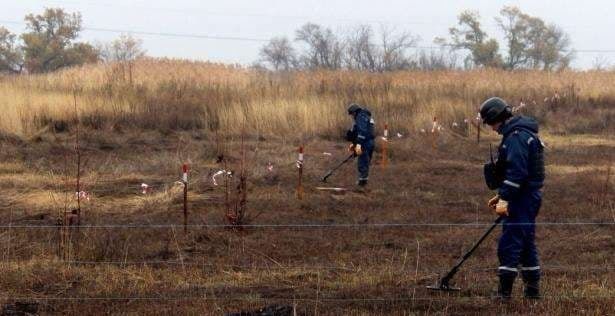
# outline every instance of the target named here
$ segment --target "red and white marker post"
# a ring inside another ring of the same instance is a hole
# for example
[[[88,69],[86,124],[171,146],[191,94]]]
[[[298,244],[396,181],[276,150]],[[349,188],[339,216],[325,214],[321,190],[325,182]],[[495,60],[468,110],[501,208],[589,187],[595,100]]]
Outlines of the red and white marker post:
[[[182,181],[184,185],[183,207],[184,215],[184,233],[187,233],[188,215],[188,179],[189,165],[185,162],[182,166]]]
[[[300,146],[298,150],[298,158],[296,163],[298,170],[298,183],[296,191],[297,198],[300,200],[304,199],[303,198],[304,190],[302,182],[303,169],[304,159],[304,147]]]
[[[431,129],[432,135],[432,148],[436,149],[438,133],[439,132],[438,127],[438,123],[437,118],[438,117],[434,116],[432,126],[432,131]]]
[[[388,129],[388,124],[385,124],[385,126],[382,139],[383,140],[382,149],[382,157],[381,164],[383,168],[386,168],[388,163],[387,151],[388,143],[389,132]]]

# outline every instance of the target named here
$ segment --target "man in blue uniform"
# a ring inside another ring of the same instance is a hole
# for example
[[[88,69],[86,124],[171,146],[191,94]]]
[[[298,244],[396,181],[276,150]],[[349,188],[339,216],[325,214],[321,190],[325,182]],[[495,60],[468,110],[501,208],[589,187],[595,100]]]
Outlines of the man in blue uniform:
[[[543,151],[544,147],[538,136],[538,125],[536,121],[530,118],[521,116],[514,117],[511,108],[504,100],[498,98],[490,98],[481,105],[480,115],[484,123],[489,125],[503,137],[498,150],[498,159],[492,166],[493,174],[490,175],[487,168],[485,173],[489,187],[498,189],[498,194],[487,203],[500,216],[504,216],[502,233],[498,246],[498,256],[500,263],[498,270],[499,280],[498,298],[510,299],[515,278],[520,270],[525,286],[524,294],[526,298],[540,298],[539,286],[540,274],[540,266],[535,241],[535,219],[541,206],[542,194],[541,190],[545,177]]]
[[[347,110],[349,115],[353,117],[354,123],[351,129],[347,133],[347,141],[351,142],[349,149],[352,153],[353,151],[358,158],[358,170],[359,178],[357,183],[359,186],[363,186],[367,185],[369,174],[369,168],[373,153],[374,147],[374,122],[371,116],[371,112],[364,108],[361,108],[358,104],[351,103]]]

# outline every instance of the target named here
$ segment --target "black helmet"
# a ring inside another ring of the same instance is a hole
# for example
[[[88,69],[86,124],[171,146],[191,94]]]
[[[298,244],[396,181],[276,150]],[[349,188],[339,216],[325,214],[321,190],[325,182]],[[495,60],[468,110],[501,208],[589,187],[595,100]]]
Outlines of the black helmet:
[[[358,104],[354,103],[351,103],[348,107],[348,109],[347,110],[349,115],[350,115],[354,114],[360,110],[361,110],[361,108]]]
[[[496,97],[492,97],[483,102],[480,108],[480,116],[484,123],[490,125],[500,122],[502,122],[511,117],[512,117],[512,109],[503,99]]]

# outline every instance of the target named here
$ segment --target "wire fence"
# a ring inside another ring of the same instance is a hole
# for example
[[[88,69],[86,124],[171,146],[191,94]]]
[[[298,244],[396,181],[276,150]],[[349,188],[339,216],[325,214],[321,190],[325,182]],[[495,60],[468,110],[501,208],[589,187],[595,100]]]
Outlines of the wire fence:
[[[199,262],[171,261],[163,260],[153,261],[66,261],[67,264],[82,265],[173,265],[199,267],[218,267],[234,269],[272,270],[335,270],[354,271],[367,268],[364,266],[357,266],[353,267],[318,265],[244,265],[222,264]],[[615,266],[605,265],[586,266],[566,265],[541,265],[541,271],[610,271],[615,270]],[[497,271],[497,267],[472,267],[468,268],[464,268],[465,271],[482,272]],[[420,269],[420,272],[427,273],[440,273],[443,269]]]
[[[135,296],[113,297],[89,297],[85,296],[79,297],[41,296],[30,296],[0,297],[0,300],[35,301],[193,301],[197,300],[206,301],[251,301],[255,302],[274,301],[309,302],[315,303],[320,302],[399,302],[424,301],[440,301],[463,300],[467,301],[480,300],[492,300],[494,296],[476,295],[464,296],[451,294],[438,296],[426,297],[383,297],[363,298],[341,297],[321,297],[315,298],[284,296],[272,296],[268,297],[248,295],[242,296],[235,296],[223,295],[223,297],[217,297],[211,294],[203,293],[203,295],[181,296]],[[543,295],[540,299],[547,300],[578,300],[582,299],[595,300],[615,299],[615,295]],[[424,287],[406,287],[405,290],[424,289]],[[512,299],[521,299],[525,297],[513,294]]]
[[[218,297],[212,294],[219,290],[214,288],[202,288],[187,295],[176,296],[168,295],[160,295],[142,296],[138,295],[116,296],[51,296],[33,295],[1,296],[0,300],[37,301],[248,301],[252,302],[273,301],[285,301],[315,303],[324,302],[384,302],[443,301],[457,300],[470,301],[492,299],[488,296],[476,295],[442,295],[438,296],[362,297],[351,297],[331,296],[321,293],[318,298],[298,297],[287,295],[272,296],[236,295],[225,295]],[[493,223],[443,223],[325,223],[253,224],[232,225],[226,224],[108,224],[70,225],[70,229],[178,229],[254,229],[281,230],[285,229],[308,230],[392,229],[419,228],[485,228],[493,225]],[[367,267],[363,266],[349,267],[335,265],[277,265],[223,264],[203,262],[164,260],[120,261],[93,261],[65,260],[61,262],[71,265],[115,265],[119,266],[154,265],[226,268],[231,269],[280,270],[330,270],[354,272]],[[120,29],[85,27],[83,30],[112,33],[126,33],[166,37],[256,42],[268,43],[269,39],[246,37],[217,36],[213,35],[139,31]],[[505,223],[510,226],[529,226],[561,228],[574,227],[592,227],[615,228],[615,221],[571,221],[565,222]],[[609,264],[588,266],[578,265],[541,265],[542,271],[583,271],[612,273],[615,267]],[[593,295],[545,295],[542,299],[551,300],[603,300],[615,298],[615,294]],[[0,226],[1,230],[33,230],[56,229],[63,227],[58,225],[37,225],[7,224]],[[465,271],[478,272],[489,272],[498,270],[493,267],[478,267],[463,268]],[[615,50],[583,49],[574,51],[578,53],[615,53]],[[154,183],[147,185],[151,188],[160,188],[170,186],[161,179],[149,179]],[[423,273],[442,273],[441,269],[419,269]],[[96,180],[93,185],[118,182],[114,180]],[[417,46],[416,49],[442,49],[442,47],[430,46]],[[404,290],[417,290],[425,287],[418,286],[404,286]],[[22,21],[0,21],[2,23],[24,25]],[[0,261],[0,264],[19,263],[27,262],[27,260],[19,261]],[[135,184],[134,190],[138,190],[139,184]],[[204,293],[201,295],[193,295],[198,292]],[[132,185],[126,191],[133,190]],[[96,191],[106,192],[100,188]]]
[[[200,228],[205,229],[235,229],[239,228],[246,229],[358,229],[367,228],[376,229],[399,228],[419,228],[424,227],[439,228],[459,227],[472,228],[482,228],[494,225],[493,223],[377,223],[357,224],[351,223],[329,224],[317,224],[240,224],[236,225],[226,224],[190,224],[186,225],[176,224],[111,224],[89,225],[71,225],[70,228],[97,229],[176,229],[191,228],[196,229]],[[615,222],[608,222],[547,222],[525,223],[504,223],[508,226],[551,226],[555,227],[578,226],[592,226],[615,227]],[[56,229],[61,226],[55,225],[12,225],[0,225],[0,229]]]
[[[317,298],[301,297],[284,294],[277,296],[262,295],[249,286],[241,286],[242,291],[252,291],[255,295],[247,294],[243,296],[223,295],[218,297],[212,295],[221,289],[203,287],[199,285],[193,285],[197,288],[182,296],[164,295],[87,296],[74,296],[70,293],[65,296],[23,295],[0,297],[0,300],[53,301],[81,301],[85,302],[126,301],[240,301],[254,302],[271,301],[359,303],[363,302],[396,302],[464,300],[468,301],[490,299],[490,297],[477,295],[464,296],[454,295],[407,297],[337,297],[334,291],[330,294],[324,293]],[[479,229],[493,226],[494,222],[418,222],[392,223],[297,223],[275,224],[271,223],[234,225],[226,224],[154,224],[132,223],[72,225],[63,228],[73,229],[116,230],[180,230],[185,228],[194,230],[203,229],[215,230],[220,229],[287,230],[325,231],[330,230],[355,230],[420,229],[448,229],[452,228],[471,229]],[[279,271],[298,270],[312,271],[332,270],[338,273],[369,273],[368,269],[375,269],[383,262],[352,266],[317,264],[234,264],[210,262],[197,262],[186,260],[132,260],[95,261],[89,260],[57,260],[68,265],[100,266],[112,265],[128,271],[128,266],[159,266],[226,269],[265,270]],[[545,221],[533,223],[505,223],[510,226],[525,226],[548,227],[554,229],[565,229],[573,227],[608,229],[615,228],[615,221],[603,219],[594,219],[583,221],[568,219],[570,221]],[[615,266],[609,263],[602,265],[541,265],[544,272],[572,272],[577,273],[584,271],[592,274],[609,274],[615,271]],[[61,225],[11,223],[0,225],[0,229],[5,231],[20,230],[26,232],[39,230],[60,229]],[[543,297],[548,300],[572,300],[589,299],[596,300],[613,299],[615,295],[554,295]],[[400,273],[410,270],[417,273],[433,275],[441,274],[447,267],[441,269],[423,268],[414,270],[409,266],[406,270],[399,269]],[[497,271],[496,267],[471,266],[462,270],[477,273]],[[22,264],[29,261],[26,259],[18,261],[3,260],[0,264]],[[404,290],[413,290],[424,289],[423,285],[404,286]],[[152,186],[165,186],[164,180],[158,178]],[[101,183],[114,182],[110,180]]]
[[[411,296],[412,291],[425,290],[424,285],[416,284],[402,287],[408,294],[407,296],[355,297],[340,296],[334,292],[305,293],[272,295],[262,286],[240,286],[242,294],[233,294],[231,290],[186,283],[189,288],[187,294],[175,295],[157,295],[77,296],[73,294],[65,296],[21,295],[0,297],[4,301],[57,302],[80,302],[93,304],[97,302],[145,302],[180,301],[203,302],[250,302],[254,303],[273,302],[290,302],[308,304],[345,303],[349,304],[372,303],[435,302],[476,301],[489,300],[493,297],[483,295],[441,294],[430,296]],[[207,262],[193,262],[181,260],[94,261],[74,260],[59,261],[69,265],[90,265],[95,266],[114,265],[126,270],[129,266],[144,265],[161,265],[182,267],[260,270],[300,270],[311,271],[334,270],[338,273],[369,273],[368,269],[377,267],[363,265],[351,266],[316,264],[312,265],[274,264],[269,265],[255,264],[223,264]],[[305,229],[339,228],[343,229],[356,228],[375,228],[379,229],[390,228],[433,227],[440,228],[447,227],[478,228],[493,225],[493,223],[405,223],[401,224],[384,223],[380,224],[283,224],[241,225],[247,228],[298,228]],[[548,273],[562,272],[611,274],[615,267],[611,264],[597,265],[575,265],[553,264],[540,266],[542,270]],[[543,300],[552,301],[576,301],[583,300],[600,301],[614,299],[615,295],[609,294],[551,295],[543,296]],[[76,227],[91,228],[147,229],[154,228],[175,229],[183,228],[183,225],[82,225]],[[540,222],[535,224],[555,227],[582,226],[614,227],[615,223],[601,222]],[[471,266],[462,269],[469,273],[495,272],[497,267]],[[407,269],[417,273],[432,275],[440,275],[445,269]],[[6,225],[0,227],[7,229],[20,228],[24,229],[57,228],[59,226],[35,226],[31,225],[19,226]],[[193,225],[188,226],[194,228],[236,228],[231,225]],[[28,260],[19,261],[2,261],[0,264],[22,264]],[[283,291],[284,288],[272,286],[271,290]],[[514,296],[515,300],[523,297]]]
[[[313,290],[313,295],[303,293],[288,295],[264,296],[259,293],[276,288],[256,285],[250,286],[241,286],[242,290],[247,291],[242,295],[215,294],[229,292],[236,288],[214,287],[207,287],[197,284],[186,283],[187,287],[191,288],[189,295],[158,295],[143,296],[137,295],[115,296],[46,296],[40,295],[24,296],[20,295],[0,297],[2,301],[82,301],[87,302],[102,301],[216,301],[277,302],[284,301],[308,303],[320,303],[324,302],[337,303],[386,302],[437,301],[460,301],[490,300],[494,297],[482,295],[463,295],[458,292],[448,292],[443,294],[431,296],[415,296],[416,290],[425,290],[425,286],[420,284],[408,286],[404,285],[403,290],[407,292],[408,296],[386,297],[337,297],[333,295],[328,295],[326,290]],[[207,263],[191,263],[176,261],[108,261],[104,262],[96,261],[66,261],[70,264],[117,264],[121,265],[132,264],[163,264],[209,266],[215,265]],[[594,301],[615,299],[615,294],[585,294],[583,295],[543,295],[542,300],[590,300]],[[602,272],[615,270],[615,266],[586,266],[542,265],[543,270],[594,271]],[[314,269],[318,266],[297,266],[292,267],[268,266],[256,267],[260,268],[273,269]],[[498,270],[495,268],[471,267],[463,269],[468,272],[485,272]],[[348,268],[332,266],[319,266],[317,268],[349,270]],[[230,267],[256,268],[254,266],[244,265],[226,265]],[[513,299],[520,299],[524,296],[512,296]],[[443,271],[432,271],[434,273]]]

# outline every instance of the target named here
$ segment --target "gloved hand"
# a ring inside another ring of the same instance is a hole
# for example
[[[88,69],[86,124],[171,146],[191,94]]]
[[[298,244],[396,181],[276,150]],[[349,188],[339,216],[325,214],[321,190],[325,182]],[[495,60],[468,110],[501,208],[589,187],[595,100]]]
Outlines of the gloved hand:
[[[360,144],[356,144],[354,147],[354,149],[355,155],[359,156],[363,153],[362,150],[362,146]]]
[[[495,210],[496,206],[500,200],[499,195],[495,195],[494,197],[489,200],[487,204],[489,208]]]
[[[508,208],[508,202],[504,200],[501,199],[500,198],[495,207],[495,213],[500,216],[507,216],[509,215]]]

